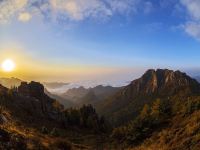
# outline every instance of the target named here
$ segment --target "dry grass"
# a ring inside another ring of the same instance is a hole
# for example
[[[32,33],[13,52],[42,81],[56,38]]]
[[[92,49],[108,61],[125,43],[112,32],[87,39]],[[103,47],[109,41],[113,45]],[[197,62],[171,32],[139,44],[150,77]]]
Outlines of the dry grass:
[[[171,122],[172,122],[171,126],[165,129],[158,133],[155,133],[152,137],[148,139],[141,145],[137,147],[133,148],[129,148],[129,150],[189,150],[187,149],[195,150],[199,150],[200,144],[200,111],[197,111],[187,117],[176,116]]]

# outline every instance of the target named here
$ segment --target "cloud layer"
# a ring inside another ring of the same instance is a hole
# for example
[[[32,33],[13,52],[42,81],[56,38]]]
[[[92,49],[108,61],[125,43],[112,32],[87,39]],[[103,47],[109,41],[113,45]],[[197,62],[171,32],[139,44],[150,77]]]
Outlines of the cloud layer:
[[[13,17],[21,11],[23,11],[25,8],[28,2],[27,0],[4,0],[0,1],[0,23],[6,23]]]
[[[0,23],[6,23],[16,17],[19,21],[25,22],[30,20],[33,16],[38,15],[44,17],[48,17],[55,20],[61,18],[61,17],[69,21],[81,21],[89,18],[102,19],[108,19],[115,15],[126,15],[138,12],[141,7],[144,12],[148,12],[151,10],[152,6],[151,2],[144,0],[0,0]]]
[[[158,5],[162,9],[171,5],[177,5],[181,6],[184,10],[183,16],[186,11],[185,22],[179,22],[182,26],[184,31],[189,35],[194,38],[200,40],[200,0],[160,0],[155,3],[150,0],[0,0],[0,24],[5,24],[17,20],[21,22],[26,22],[30,21],[34,17],[48,18],[48,20],[59,22],[70,22],[70,21],[74,22],[78,22],[83,21],[89,19],[94,19],[102,21],[108,20],[117,15],[134,17],[132,15],[144,13],[149,13]]]
[[[200,40],[200,1],[198,0],[180,0],[180,2],[182,5],[186,10],[188,16],[187,17],[186,21],[183,26],[184,29],[187,34],[198,40]]]

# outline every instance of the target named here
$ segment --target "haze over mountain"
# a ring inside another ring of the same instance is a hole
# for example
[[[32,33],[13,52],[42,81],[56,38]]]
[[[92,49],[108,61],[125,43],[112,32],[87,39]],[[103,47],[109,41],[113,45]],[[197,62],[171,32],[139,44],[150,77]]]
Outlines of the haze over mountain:
[[[46,86],[46,88],[50,89],[54,89],[61,88],[64,86],[69,84],[69,83],[55,82],[46,82],[42,83]]]
[[[0,84],[8,88],[14,87],[18,87],[21,83],[23,81],[17,78],[11,77],[13,78],[0,78]]]
[[[93,102],[91,102],[92,103],[100,101],[105,99],[113,95],[119,91],[122,87],[117,87],[105,86],[99,85],[93,88],[85,88],[81,86],[78,88],[74,88],[70,89],[66,92],[61,95],[63,97],[69,99],[74,102],[78,104],[83,104],[84,102],[82,101],[88,101],[88,102],[86,103],[90,103],[87,99],[93,99]]]
[[[72,89],[66,92],[72,99],[77,93],[75,104],[65,101],[66,105],[70,105],[76,107],[66,109],[57,100],[58,96],[49,93],[42,84],[33,81],[29,83],[23,82],[16,88],[9,89],[1,85],[0,88],[0,104],[1,108],[0,121],[0,147],[4,149],[9,148],[17,149],[18,145],[24,149],[36,149],[39,147],[43,150],[48,150],[53,147],[56,150],[60,148],[77,150],[81,147],[85,149],[94,149],[102,147],[102,149],[119,149],[131,148],[135,150],[144,150],[148,147],[150,150],[165,148],[166,150],[170,149],[179,150],[187,150],[188,147],[194,150],[198,150],[200,138],[198,137],[200,127],[198,123],[200,118],[200,84],[186,74],[179,71],[174,71],[166,69],[159,69],[155,70],[151,69],[144,73],[142,77],[133,81],[127,86],[119,88],[99,86],[87,89],[82,87]],[[99,113],[104,115],[104,117],[99,117],[94,108],[89,104],[93,104]],[[14,135],[18,140],[12,139]],[[193,141],[193,144],[188,144]]]
[[[46,94],[51,98],[55,99],[56,100],[66,108],[69,108],[75,106],[75,103],[72,101],[66,98],[64,98],[58,95],[51,93],[45,88],[44,93]]]
[[[0,0],[0,150],[200,150],[200,145],[200,37],[200,0]],[[157,68],[170,68],[168,69],[155,69]]]
[[[104,86],[100,85],[93,88],[83,88],[85,87],[73,88],[73,86],[71,86],[73,85],[68,83],[54,82],[44,82],[45,92],[48,96],[52,98],[57,100],[67,108],[71,107],[72,106],[80,105],[84,103],[84,102],[81,101],[88,101],[88,105],[90,103],[85,97],[89,98],[87,97],[90,95],[86,96],[89,92],[89,91],[94,90],[96,97],[93,102],[97,102],[99,100],[103,100],[107,97],[111,96],[112,95],[120,89],[120,88],[108,86]],[[16,87],[20,86],[23,81],[19,79],[15,78],[11,77],[13,78],[0,78],[0,84],[8,88]],[[67,89],[67,92],[60,94],[61,91],[58,90],[63,89]],[[68,89],[71,87],[72,87],[72,89]],[[60,91],[58,92],[54,92],[56,91]],[[54,91],[53,92],[53,93],[50,92]]]
[[[85,106],[78,109],[74,109],[64,110],[64,107],[57,101],[49,97],[45,93],[45,89],[43,85],[37,82],[32,81],[31,83],[22,82],[19,87],[15,88],[9,89],[0,85],[0,106],[1,110],[0,115],[0,149],[14,149],[16,150],[21,149],[25,150],[30,149],[40,149],[45,150],[56,149],[76,149],[85,146],[77,145],[79,144],[73,145],[66,139],[64,141],[63,138],[71,136],[67,129],[71,128],[72,132],[78,135],[78,131],[75,130],[78,128],[87,131],[89,127],[91,133],[98,130],[98,132],[105,132],[106,128],[105,120],[99,117],[92,106]],[[73,112],[81,116],[76,116],[78,120],[74,120]],[[93,125],[93,121],[98,124]],[[65,134],[61,137],[61,132]],[[52,130],[51,132],[48,130]]]
[[[200,76],[196,76],[195,78],[199,83],[200,81]]]

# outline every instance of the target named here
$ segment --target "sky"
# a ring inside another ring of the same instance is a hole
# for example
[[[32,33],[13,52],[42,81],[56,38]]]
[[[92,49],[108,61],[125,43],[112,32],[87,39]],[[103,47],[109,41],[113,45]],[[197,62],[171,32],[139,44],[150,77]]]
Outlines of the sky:
[[[13,60],[16,64],[16,69],[12,72],[7,73],[0,70],[0,76],[7,77],[13,76],[26,80],[71,82],[80,81],[91,81],[114,84],[130,81],[140,76],[146,70],[150,68],[166,68],[183,71],[193,76],[200,75],[200,9],[200,0],[0,0],[0,63],[8,58]]]

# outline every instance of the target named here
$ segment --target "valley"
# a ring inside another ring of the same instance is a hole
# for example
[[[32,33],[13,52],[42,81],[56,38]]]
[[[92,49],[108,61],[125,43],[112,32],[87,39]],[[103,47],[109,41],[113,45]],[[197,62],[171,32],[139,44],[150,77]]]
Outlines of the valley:
[[[13,148],[18,149],[17,145],[21,145],[21,149],[53,149],[77,149],[122,149],[145,150],[147,147],[152,150],[156,148],[161,149],[187,150],[188,149],[198,150],[200,142],[200,127],[199,123],[200,117],[200,85],[196,80],[181,72],[164,69],[146,71],[142,77],[133,81],[127,86],[118,88],[99,86],[87,89],[83,87],[77,88],[73,88],[60,96],[54,95],[48,92],[43,85],[37,82],[21,82],[21,85],[9,89],[3,86],[0,87],[1,103],[1,113],[0,121],[1,130],[0,132],[1,138],[0,148],[7,149]],[[72,103],[64,102],[66,97]],[[63,99],[61,101],[56,99]]]

